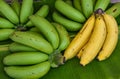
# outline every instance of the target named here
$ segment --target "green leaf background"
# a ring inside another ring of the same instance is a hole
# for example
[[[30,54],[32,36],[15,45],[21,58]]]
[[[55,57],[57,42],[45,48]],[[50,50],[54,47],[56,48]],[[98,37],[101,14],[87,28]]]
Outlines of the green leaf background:
[[[119,33],[119,38],[118,43],[116,47],[116,48],[111,56],[106,60],[100,62],[96,59],[91,62],[91,63],[84,67],[79,64],[79,59],[75,58],[72,59],[68,61],[63,65],[57,68],[51,68],[49,72],[44,76],[40,79],[120,79],[120,35]],[[5,73],[3,69],[3,66],[2,61],[3,57],[7,55],[8,54],[10,53],[8,52],[0,52],[0,79],[10,79]],[[52,8],[50,12],[52,12],[54,9],[54,1],[56,0],[43,0],[39,2],[35,2],[34,7],[35,5],[36,11],[39,7],[37,6],[40,6],[44,4],[49,4],[50,6],[50,8]],[[118,23],[119,25],[120,23],[120,17],[119,15],[116,19]],[[51,20],[51,16],[49,15],[48,19]]]

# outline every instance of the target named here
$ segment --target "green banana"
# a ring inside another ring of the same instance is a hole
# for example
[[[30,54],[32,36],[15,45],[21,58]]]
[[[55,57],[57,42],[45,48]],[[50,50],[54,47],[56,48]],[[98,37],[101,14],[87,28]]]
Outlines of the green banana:
[[[72,1],[73,0],[66,0],[65,2],[71,6],[73,6]]]
[[[20,23],[24,24],[27,20],[28,22],[28,17],[30,16],[33,11],[34,10],[30,10],[33,9],[33,0],[23,0],[22,2],[20,14]]]
[[[14,42],[9,45],[9,50],[12,52],[24,52],[22,51],[27,52],[28,52],[32,51],[30,52],[39,51],[33,48],[19,43]]]
[[[0,41],[3,41],[9,39],[9,36],[16,30],[12,29],[0,29]]]
[[[120,2],[118,3],[113,4],[110,8],[105,11],[106,13],[111,15],[116,18],[116,17],[120,15],[120,7],[119,9],[120,5]]]
[[[57,23],[52,23],[58,32],[59,33],[60,41],[59,47],[57,49],[61,51],[65,50],[70,43],[70,38],[68,33],[66,29],[61,25]]]
[[[37,64],[47,60],[48,59],[48,55],[41,52],[16,52],[18,53],[13,53],[9,55],[8,54],[5,58],[4,56],[3,63],[6,65],[28,65]],[[22,58],[22,62],[21,60]]]
[[[6,18],[12,22],[12,23],[17,24],[19,23],[19,19],[16,13],[9,5],[10,4],[7,4],[4,0],[0,0],[0,11]]]
[[[44,5],[34,14],[39,16],[46,17],[48,15],[49,11],[49,6],[48,5]],[[34,25],[31,23],[33,22],[29,21],[24,25],[30,27]]]
[[[9,44],[2,44],[4,45],[0,45],[0,53],[3,52],[9,52],[9,49],[8,48]]]
[[[104,11],[105,11],[108,6],[110,2],[110,0],[97,0],[95,5],[94,10],[95,11],[100,8]]]
[[[86,17],[87,18],[89,18],[93,12],[93,1],[91,0],[81,0],[81,5],[83,13]]]
[[[40,16],[36,15],[32,15],[31,17],[30,15],[30,19],[33,24],[40,30],[41,34],[43,34],[46,38],[52,45],[55,50],[59,45],[59,37],[57,32],[53,25],[46,19]],[[48,29],[50,30],[45,30]]]
[[[70,19],[78,22],[85,22],[86,19],[85,18],[82,13],[74,8],[68,4],[61,0],[56,0],[55,4],[55,8],[61,13]]]
[[[40,33],[40,30],[36,27],[32,27],[29,31]]]
[[[43,36],[37,33],[28,31],[26,32],[17,31],[13,33],[10,37],[12,40],[18,43],[20,43],[26,45],[30,47],[32,47],[45,53],[49,54],[53,52],[53,48],[50,43],[46,40],[45,41],[45,37],[44,39]]]
[[[12,0],[11,5],[10,3],[11,6],[18,16],[20,15],[20,11],[21,7],[20,2],[19,4],[18,0]]]
[[[78,31],[80,28],[81,30],[82,24],[79,23],[65,18],[58,13],[56,12],[54,12],[52,16],[54,21],[62,25],[69,31]]]
[[[81,12],[82,12],[81,1],[82,0],[73,0],[73,4],[75,8]]]
[[[30,66],[14,66],[4,67],[5,72],[11,77],[15,79],[38,79],[45,75],[46,74],[47,74],[50,69],[50,63],[51,62],[47,61],[45,62],[44,62]]]
[[[0,17],[0,28],[5,29],[7,29],[14,28],[14,24],[13,24],[8,20],[4,18]]]
[[[96,3],[96,0],[92,0],[93,4],[94,7]]]

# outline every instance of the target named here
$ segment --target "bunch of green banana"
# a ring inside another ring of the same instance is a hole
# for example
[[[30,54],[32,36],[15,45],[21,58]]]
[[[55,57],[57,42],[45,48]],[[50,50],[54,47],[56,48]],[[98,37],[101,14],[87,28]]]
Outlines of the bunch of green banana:
[[[116,21],[114,17],[104,12],[103,11],[102,9],[98,9],[95,13],[90,16],[90,17],[85,23],[83,27],[78,33],[75,37],[71,42],[67,49],[65,50],[64,55],[65,59],[68,60],[72,58],[77,55],[77,56],[80,60],[80,64],[82,64],[84,66],[91,62],[97,55],[97,59],[100,61],[107,59],[111,55],[115,48],[117,44],[118,38],[118,26]]]
[[[12,0],[10,4],[6,3],[4,0],[0,0],[0,11],[1,15],[0,20],[0,52],[4,51],[11,52],[11,53],[3,58],[3,64],[5,65],[4,70],[6,73],[8,75],[13,78],[30,79],[36,79],[40,78],[46,74],[50,69],[51,66],[54,67],[50,64],[54,63],[55,59],[51,59],[52,57],[57,58],[53,55],[50,54],[54,53],[57,49],[60,55],[60,52],[66,49],[70,42],[70,38],[68,33],[66,29],[61,25],[57,23],[54,22],[52,23],[48,20],[46,18],[49,12],[50,7],[46,4],[39,7],[41,8],[36,11],[34,11],[33,0],[23,0],[22,3],[19,3],[18,0]],[[29,30],[29,29],[33,29],[34,30]],[[61,57],[63,57],[62,54]]]

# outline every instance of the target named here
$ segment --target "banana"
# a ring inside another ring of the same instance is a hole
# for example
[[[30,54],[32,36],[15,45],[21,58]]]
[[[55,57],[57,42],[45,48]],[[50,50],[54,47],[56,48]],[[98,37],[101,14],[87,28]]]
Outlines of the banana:
[[[80,60],[80,64],[84,66],[92,61],[96,56],[100,50],[101,49],[106,37],[106,26],[102,16],[101,15],[100,13],[97,17],[96,15],[95,26],[89,40],[86,45],[87,46],[83,47],[85,49],[81,49],[82,51],[82,55]]]
[[[28,22],[28,17],[30,16],[33,11],[34,10],[30,10],[33,9],[33,0],[23,0],[22,2],[20,14],[20,23],[24,24],[27,20]]]
[[[46,19],[40,16],[36,15],[34,15],[30,16],[30,18],[31,22],[35,25],[46,38],[52,45],[54,49],[58,48],[59,44],[59,38],[58,33],[52,24]],[[50,30],[45,30],[48,29]]]
[[[60,39],[60,43],[58,48],[57,49],[61,51],[65,50],[68,46],[70,43],[70,38],[68,33],[66,29],[61,25],[57,23],[52,23],[58,32]]]
[[[118,3],[113,4],[110,8],[105,11],[107,14],[111,15],[116,18],[116,17],[120,15],[120,7],[119,9],[120,5],[120,2]]]
[[[9,47],[9,51],[14,52],[24,52],[22,51],[27,52],[28,52],[32,51],[30,52],[39,51],[33,48],[19,43],[14,42],[10,44]]]
[[[55,4],[55,8],[61,13],[70,19],[77,22],[83,22],[81,23],[85,22],[86,19],[85,18],[83,14],[79,11],[74,8],[68,4],[61,0],[56,0]]]
[[[9,5],[10,4],[7,4],[4,0],[0,0],[0,12],[9,20],[14,24],[18,24],[19,22],[19,18],[16,13]]]
[[[19,4],[18,0],[12,0],[11,5],[10,3],[11,6],[18,16],[20,15],[20,11],[21,7],[20,2]]]
[[[45,75],[46,74],[47,74],[50,69],[50,62],[48,61],[46,61],[44,62],[30,66],[12,66],[4,67],[5,72],[11,77],[15,79],[38,79]]]
[[[9,52],[9,48],[8,50],[9,44],[2,44],[4,45],[0,45],[0,53],[3,52],[1,53],[5,52]]]
[[[87,21],[82,28],[73,39],[67,48],[64,53],[65,60],[67,60],[73,58],[75,55],[76,57],[76,55],[79,51],[87,42],[91,34],[92,30],[94,26],[95,18],[94,14],[92,15],[91,16]]]
[[[44,5],[33,15],[43,16],[41,17],[46,17],[48,15],[49,11],[49,6],[48,5]],[[31,21],[29,21],[24,25],[29,27],[34,26]]]
[[[82,12],[81,1],[82,0],[73,0],[73,4],[75,8],[81,12]]]
[[[103,15],[106,25],[107,31],[107,36],[103,46],[100,52],[99,53],[98,57],[97,57],[99,61],[101,61],[106,59],[111,55],[117,44],[118,38],[118,26],[116,21],[114,17],[105,13]]]
[[[5,29],[7,29],[14,28],[14,24],[13,24],[8,20],[4,18],[0,17],[0,28]]]
[[[54,21],[62,25],[69,31],[78,31],[80,28],[81,30],[82,24],[79,23],[68,19],[66,18],[65,18],[58,13],[56,12],[54,12],[52,16]]]
[[[0,29],[0,41],[3,41],[9,39],[9,36],[16,30],[12,29]]]
[[[43,36],[37,33],[33,32],[27,32],[29,31],[25,32],[17,31],[13,33],[10,37],[12,40],[18,43],[20,43],[26,45],[30,47],[32,47],[36,49],[46,53],[49,54],[53,52],[53,48],[50,43],[46,40],[45,41],[45,37],[44,39]]]
[[[95,11],[100,8],[101,8],[104,12],[108,6],[110,2],[110,0],[96,0],[96,5],[95,3],[94,11]]]
[[[5,58],[4,56],[3,63],[6,65],[31,65],[40,63],[45,61],[48,60],[48,55],[41,52],[16,52],[18,53],[13,53],[9,55],[8,54]],[[22,58],[22,62],[21,60]]]
[[[36,27],[32,27],[29,31],[40,33],[40,30]]]
[[[93,12],[93,1],[91,0],[81,0],[81,5],[83,13],[87,19],[88,17],[89,19],[89,17]]]
[[[73,6],[72,0],[67,0],[65,1],[68,5]]]

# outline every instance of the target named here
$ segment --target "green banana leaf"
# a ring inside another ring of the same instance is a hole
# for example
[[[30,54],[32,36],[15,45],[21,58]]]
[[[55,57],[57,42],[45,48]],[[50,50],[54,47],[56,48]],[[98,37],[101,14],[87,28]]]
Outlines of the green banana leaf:
[[[119,38],[118,43],[116,47],[116,48],[111,56],[106,60],[100,62],[96,59],[94,60],[89,64],[84,67],[79,64],[79,59],[75,58],[72,59],[68,61],[63,65],[62,65],[57,68],[51,68],[49,72],[44,76],[40,79],[120,79],[120,53],[119,54],[120,50],[120,35],[119,33]],[[3,69],[3,66],[2,61],[3,57],[9,54],[9,52],[0,52],[0,79],[10,79],[5,73]],[[41,6],[43,4],[47,4],[51,5],[50,7],[52,8],[50,12],[52,12],[53,9],[54,11],[54,5],[53,5],[55,0],[43,0],[39,3],[37,2],[35,3],[36,11],[39,7],[37,6]],[[116,18],[119,24],[120,24],[120,18]],[[48,19],[52,20],[51,19],[51,16],[49,15]]]

